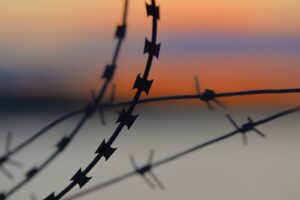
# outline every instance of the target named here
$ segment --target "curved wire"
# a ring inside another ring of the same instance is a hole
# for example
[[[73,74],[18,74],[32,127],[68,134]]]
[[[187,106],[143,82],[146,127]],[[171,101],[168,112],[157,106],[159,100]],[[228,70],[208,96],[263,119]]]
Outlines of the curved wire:
[[[146,4],[147,12],[147,16],[152,16],[152,37],[150,43],[146,38],[144,53],[148,53],[148,57],[146,66],[142,77],[138,75],[133,88],[137,90],[127,110],[123,109],[117,121],[118,125],[114,132],[108,140],[107,142],[104,140],[95,152],[96,156],[84,169],[79,169],[71,179],[71,183],[70,183],[60,192],[56,195],[54,192],[44,199],[47,200],[57,200],[63,197],[77,185],[81,188],[93,177],[88,177],[87,174],[95,167],[103,156],[107,161],[117,149],[112,147],[112,145],[126,125],[129,130],[135,121],[138,115],[133,115],[133,112],[141,95],[144,92],[148,94],[149,93],[152,81],[148,81],[148,77],[151,69],[152,63],[154,56],[158,58],[159,54],[159,47],[161,46],[156,44],[157,34],[157,26],[159,18],[159,7],[156,6],[156,0],[151,0],[151,5]]]
[[[224,135],[203,143],[197,145],[182,151],[174,154],[163,159],[159,160],[155,162],[149,166],[149,164],[142,166],[136,170],[128,172],[116,177],[104,182],[71,195],[68,197],[64,198],[64,200],[71,200],[78,199],[89,194],[100,190],[124,180],[128,179],[136,175],[140,175],[138,170],[141,169],[148,167],[149,170],[151,170],[165,164],[180,158],[194,152],[211,145],[232,137],[241,132],[238,129]],[[256,122],[253,122],[253,127],[258,126],[264,124],[281,117],[300,111],[300,106],[294,108],[283,111],[260,120]]]
[[[117,45],[114,51],[113,56],[112,63],[111,65],[107,65],[102,76],[105,81],[102,86],[97,95],[97,97],[92,91],[92,99],[87,105],[84,109],[73,112],[55,121],[43,129],[44,132],[41,131],[36,135],[30,138],[32,140],[29,140],[16,150],[12,152],[18,151],[25,146],[30,143],[42,134],[57,124],[72,116],[82,113],[84,114],[69,136],[64,136],[56,145],[56,150],[38,167],[34,167],[25,174],[25,178],[8,191],[8,192],[0,194],[1,200],[5,200],[14,194],[25,185],[34,178],[44,169],[68,147],[71,142],[89,118],[90,118],[94,115],[98,108],[98,104],[100,104],[106,92],[108,86],[112,80],[114,74],[117,66],[116,65],[122,43],[125,37],[126,28],[126,24],[128,5],[128,0],[125,0],[125,5],[123,18],[123,22],[122,26],[117,27],[116,37],[118,40]]]
[[[52,122],[39,131],[31,137],[1,157],[4,158],[9,158],[11,157],[29,145],[48,131],[54,127],[68,119],[75,117],[85,112],[85,108],[80,108],[56,119]],[[270,95],[285,94],[289,94],[300,93],[300,88],[290,88],[286,89],[270,89],[258,90],[238,91],[234,92],[216,93],[214,97],[218,98],[235,97],[239,96],[258,95]],[[190,100],[188,99],[201,99],[201,94],[188,94],[184,95],[166,96],[159,97],[147,98],[139,100],[137,104],[153,103],[165,101]],[[99,104],[98,107],[118,107],[127,106],[132,102],[128,101],[112,103],[107,103]],[[9,159],[3,159],[3,162],[0,162],[0,166],[6,163]]]

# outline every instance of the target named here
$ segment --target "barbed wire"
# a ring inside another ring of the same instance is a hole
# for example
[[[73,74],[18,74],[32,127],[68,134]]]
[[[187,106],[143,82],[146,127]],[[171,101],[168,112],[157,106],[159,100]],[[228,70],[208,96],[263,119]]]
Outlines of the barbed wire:
[[[12,132],[9,131],[7,134],[5,145],[5,153],[9,152],[11,148],[12,143],[12,139],[13,135]],[[9,164],[18,168],[20,168],[22,167],[22,163],[21,163],[17,161],[12,159],[8,159],[4,160],[5,159],[0,159],[0,163],[3,162],[7,162]],[[7,170],[4,166],[0,165],[0,171],[9,179],[13,179],[14,176]]]
[[[144,99],[141,99],[138,103],[138,104],[151,103],[167,101],[188,100],[197,99],[202,101],[206,103],[212,101],[216,100],[218,98],[233,97],[242,96],[257,95],[278,94],[285,94],[300,93],[300,88],[295,88],[293,89],[277,89],[257,90],[238,91],[234,92],[216,93],[215,92],[211,90],[206,90],[213,92],[213,96],[212,94],[210,98],[208,98],[206,93],[200,94],[188,94],[184,95],[166,96],[156,97]],[[127,101],[124,102],[110,103],[103,104],[98,106],[111,107],[118,107],[127,105],[130,103]]]
[[[167,101],[188,100],[197,99],[207,103],[214,100],[218,98],[235,97],[239,96],[258,95],[268,95],[289,94],[300,93],[300,88],[288,88],[286,89],[271,89],[255,90],[237,91],[231,92],[217,93],[210,89],[206,89],[204,93],[196,94],[190,94],[170,96],[165,96],[149,98],[142,99],[137,102],[137,104],[153,103]],[[11,162],[13,165],[13,160],[12,162],[9,158],[16,154],[29,145],[48,131],[62,122],[71,118],[79,115],[85,113],[85,108],[81,108],[71,112],[65,115],[58,118],[46,126],[24,142],[10,151],[5,152],[5,154],[0,157],[0,167],[7,162]],[[104,115],[103,110],[105,108],[116,108],[130,105],[131,101],[117,102],[115,104],[114,100],[115,92],[112,92],[111,98],[110,102],[99,104],[98,107],[101,112],[100,114],[102,123],[106,124]],[[207,97],[210,96],[210,98]]]
[[[96,97],[96,95],[94,91],[91,92],[91,101],[87,105],[84,110],[83,115],[79,122],[75,127],[69,136],[64,136],[56,145],[56,150],[38,167],[32,167],[29,171],[25,173],[25,178],[17,184],[7,192],[2,192],[0,195],[0,200],[6,200],[20,189],[40,173],[44,169],[56,158],[66,149],[77,134],[89,118],[93,116],[98,109],[98,105],[103,99],[108,87],[112,80],[114,74],[117,67],[117,62],[122,44],[126,34],[126,27],[128,4],[128,0],[125,0],[125,4],[124,9],[122,25],[118,26],[115,35],[118,41],[116,47],[114,51],[112,60],[111,64],[107,65],[101,78],[105,80]],[[8,152],[1,160],[3,164],[8,161],[10,156],[19,151],[34,140],[38,138],[43,132],[48,130],[56,124],[52,122],[50,125],[37,134],[32,137],[24,143],[16,148],[12,151]],[[63,118],[67,119],[68,116]],[[98,111],[101,112],[101,110]]]
[[[153,162],[154,151],[152,150],[149,155],[148,161],[146,164],[139,167],[135,164],[134,158],[130,155],[130,160],[134,167],[134,170],[123,174],[109,180],[101,183],[94,186],[78,192],[69,196],[63,199],[65,200],[71,200],[80,198],[89,194],[95,192],[124,180],[128,179],[134,176],[138,175],[148,184],[151,189],[155,188],[155,182],[157,186],[163,190],[165,188],[159,178],[154,174],[153,169],[185,156],[201,149],[207,147],[211,145],[225,140],[237,135],[237,134],[241,134],[245,145],[247,142],[245,143],[247,134],[252,131],[265,138],[266,136],[255,127],[270,122],[274,120],[291,114],[300,111],[300,106],[298,106],[293,108],[280,112],[265,118],[257,121],[253,121],[249,116],[247,122],[239,127],[234,121],[233,118],[227,115],[229,122],[234,125],[235,130],[231,132],[203,143],[197,145],[162,159],[155,162]],[[148,173],[153,180],[153,182],[146,176]]]
[[[278,89],[254,90],[232,92],[218,93],[210,89],[201,90],[198,78],[195,78],[195,86],[197,93],[193,94],[170,96],[165,96],[143,99],[139,99],[144,91],[148,95],[152,85],[153,80],[148,80],[148,78],[154,57],[159,58],[160,44],[156,44],[157,32],[157,22],[160,18],[159,13],[159,7],[156,5],[155,0],[151,0],[151,5],[146,4],[147,15],[153,17],[152,34],[152,41],[146,39],[144,53],[148,53],[149,55],[143,76],[138,75],[133,88],[138,89],[132,101],[114,102],[115,96],[115,86],[113,86],[112,93],[110,101],[106,103],[102,103],[103,99],[108,87],[112,80],[116,68],[116,64],[120,49],[126,33],[126,24],[128,0],[125,0],[125,6],[123,20],[123,24],[117,27],[116,35],[118,42],[113,57],[112,65],[107,65],[102,76],[105,81],[102,87],[97,94],[93,91],[91,92],[92,100],[86,107],[76,110],[57,119],[42,129],[20,145],[10,150],[10,144],[11,140],[9,135],[6,144],[9,148],[6,148],[5,154],[0,159],[0,170],[9,178],[13,177],[3,166],[6,162],[17,166],[17,162],[11,159],[12,156],[19,152],[54,127],[64,121],[80,114],[84,114],[79,122],[69,136],[65,136],[57,143],[55,152],[48,157],[44,163],[38,167],[34,167],[25,174],[25,179],[8,192],[0,194],[0,200],[5,200],[31,180],[47,166],[60,154],[63,152],[87,121],[90,118],[98,111],[102,124],[106,124],[104,112],[104,108],[112,108],[120,114],[117,122],[119,125],[113,134],[107,142],[104,140],[96,151],[96,156],[92,162],[83,170],[81,169],[72,177],[71,182],[66,188],[57,195],[53,193],[44,200],[53,200],[60,199],[68,193],[71,189],[77,185],[81,188],[92,178],[87,175],[103,156],[107,161],[116,149],[111,146],[126,125],[129,130],[137,118],[137,115],[132,115],[137,104],[152,103],[157,102],[178,100],[197,99],[205,103],[210,110],[214,109],[211,103],[213,102],[225,109],[224,104],[219,101],[218,98],[252,95],[300,93],[300,88]],[[152,163],[153,153],[150,153],[148,165],[138,168],[133,157],[131,157],[131,161],[135,168],[135,172],[133,175],[140,174],[151,188],[155,186],[145,175],[149,173],[156,184],[162,189],[165,188],[161,182],[151,170],[157,163]],[[253,122],[249,117],[249,122],[239,128],[229,115],[228,117],[237,130],[233,132],[229,136],[222,139],[214,140],[201,145],[204,147],[230,137],[238,133],[242,133],[244,143],[247,144],[246,133],[252,130],[263,137],[266,136],[254,127],[264,122]],[[127,111],[123,108],[121,112],[116,108],[125,106],[129,106]],[[177,157],[182,157],[185,153]],[[158,162],[157,166],[162,165]],[[126,176],[133,176],[131,174]]]
[[[255,90],[237,91],[231,92],[217,93],[210,89],[206,89],[204,93],[196,94],[190,94],[170,96],[164,96],[149,98],[142,99],[137,102],[137,104],[154,103],[166,101],[190,100],[197,99],[202,101],[208,105],[210,109],[214,108],[208,102],[214,101],[218,98],[223,98],[254,95],[268,95],[289,94],[300,93],[300,88],[288,88],[286,89],[271,89]],[[71,112],[65,115],[60,117],[52,122],[21,144],[10,151],[6,151],[4,155],[0,159],[0,169],[7,162],[18,167],[20,166],[19,162],[10,160],[10,156],[11,157],[29,145],[48,131],[62,122],[71,118],[79,115],[85,113],[85,108],[81,108]],[[111,108],[115,110],[116,108],[130,105],[131,101],[118,102],[114,103],[115,91],[115,86],[113,86],[111,97],[109,102],[100,104],[99,103],[98,107],[100,111],[100,115],[102,124],[106,124],[104,112],[103,108]],[[223,103],[221,107],[224,107]],[[219,105],[221,103],[218,101]]]
[[[54,192],[45,198],[45,200],[57,200],[63,197],[77,185],[81,188],[85,186],[89,181],[93,177],[88,177],[87,175],[97,164],[103,156],[107,162],[116,150],[116,148],[112,147],[113,144],[120,134],[125,126],[126,126],[129,130],[136,120],[139,115],[133,115],[133,113],[138,101],[143,93],[149,94],[153,81],[154,80],[148,80],[154,57],[158,59],[160,51],[160,44],[156,44],[157,36],[158,20],[160,19],[160,15],[159,8],[156,4],[156,0],[151,0],[151,4],[146,3],[146,9],[148,17],[152,16],[152,36],[150,41],[146,38],[145,42],[144,53],[148,53],[148,57],[145,69],[143,75],[139,74],[138,75],[134,83],[133,89],[137,90],[130,104],[128,109],[123,108],[116,123],[119,124],[107,142],[104,140],[97,149],[95,153],[96,155],[95,157],[84,169],[80,168],[74,175],[71,179],[71,183],[70,183],[60,192],[56,195]],[[99,105],[95,105],[96,108]]]

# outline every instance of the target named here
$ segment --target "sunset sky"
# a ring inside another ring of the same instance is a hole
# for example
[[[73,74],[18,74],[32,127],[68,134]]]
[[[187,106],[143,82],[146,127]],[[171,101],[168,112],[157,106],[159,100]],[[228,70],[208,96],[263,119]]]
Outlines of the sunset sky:
[[[92,102],[91,90],[99,90],[103,82],[101,77],[106,65],[111,64],[114,50],[117,43],[115,36],[116,27],[122,23],[124,0],[0,0],[0,140],[2,147],[1,154],[10,147],[9,132],[14,133],[12,148],[19,149],[18,144],[27,144],[11,159],[20,161],[24,166],[21,170],[8,166],[15,179],[10,182],[2,176],[0,183],[3,194],[18,193],[12,199],[28,199],[33,193],[38,200],[55,191],[55,195],[71,181],[76,182],[73,172],[88,166],[88,177],[94,177],[89,184],[94,185],[133,168],[128,161],[128,155],[134,153],[139,165],[146,161],[150,149],[155,150],[155,161],[191,147],[212,140],[218,144],[175,162],[168,167],[155,169],[168,191],[149,190],[139,178],[114,189],[103,190],[103,196],[96,193],[86,199],[127,199],[197,199],[188,197],[201,197],[205,199],[247,200],[260,199],[268,200],[299,199],[300,165],[299,154],[300,150],[299,115],[286,116],[257,128],[268,136],[263,139],[253,131],[249,132],[249,146],[243,147],[240,134],[231,139],[223,135],[236,129],[224,115],[229,113],[241,127],[239,131],[244,135],[248,126],[260,124],[271,115],[299,105],[300,94],[264,95],[225,98],[219,99],[228,109],[217,108],[212,113],[200,99],[166,102],[147,105],[131,106],[124,118],[109,107],[104,113],[107,126],[101,126],[97,110],[91,112],[91,107],[83,107]],[[194,76],[199,76],[201,90],[212,89],[217,93],[265,89],[300,88],[300,0],[155,0],[160,7],[160,17],[157,40],[161,45],[159,60],[154,59],[149,78],[154,80],[149,97],[195,94]],[[151,38],[152,20],[146,14],[145,3],[152,0],[129,0],[129,6],[126,38],[121,49],[113,82],[116,86],[116,101],[131,100],[136,91],[132,89],[136,76],[144,71],[148,56],[143,54],[145,38]],[[104,139],[114,148],[118,148],[118,154],[110,160],[111,164],[100,165],[89,171],[95,163],[95,149]],[[83,114],[64,120],[53,120],[79,108],[87,108]],[[126,127],[119,133],[130,114],[140,116],[129,132]],[[11,186],[26,177],[30,182],[10,191]],[[62,151],[59,147],[64,140],[70,145],[69,149],[52,161]],[[29,176],[32,169],[43,170],[36,178]],[[109,98],[111,92],[109,88],[103,102]],[[246,116],[251,116],[254,123],[248,122]],[[227,140],[220,143],[219,136]],[[147,98],[144,92],[141,98]],[[67,141],[74,138],[72,144]],[[92,119],[90,113],[96,115]]]
[[[198,75],[201,81],[202,86],[214,89],[219,92],[253,89],[300,87],[299,73],[300,55],[300,0],[294,0],[202,0],[162,0],[157,2],[161,7],[161,20],[159,24],[159,40],[162,44],[160,60],[154,62],[153,70],[150,77],[155,79],[151,96],[194,93],[193,82],[193,76]],[[100,85],[99,78],[105,65],[109,63],[115,43],[113,36],[115,30],[115,26],[121,22],[124,0],[112,0],[108,1],[100,0],[28,0],[24,1],[12,0],[2,0],[0,4],[0,90],[1,96],[26,97],[32,98],[41,96],[63,98],[84,98],[88,97],[90,89],[97,89]],[[151,21],[145,16],[145,0],[131,0],[129,6],[128,33],[122,49],[115,81],[118,88],[118,96],[121,100],[130,98],[132,93],[131,88],[137,73],[142,72],[147,58],[142,54],[145,36],[150,36]],[[296,102],[300,99],[298,95],[284,95],[275,99],[268,96],[262,97],[233,99],[229,101],[234,103],[273,102],[271,103]]]

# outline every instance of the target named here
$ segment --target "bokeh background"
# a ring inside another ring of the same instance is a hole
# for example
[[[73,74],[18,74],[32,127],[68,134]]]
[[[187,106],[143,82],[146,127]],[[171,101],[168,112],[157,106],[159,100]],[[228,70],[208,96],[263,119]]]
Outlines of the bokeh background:
[[[99,88],[102,82],[100,78],[105,65],[110,63],[115,43],[113,36],[116,25],[122,21],[123,0],[41,0],[0,0],[0,110],[1,125],[0,145],[3,150],[6,132],[11,129],[15,134],[14,145],[23,141],[52,120],[73,109],[85,105],[90,99],[90,90]],[[150,78],[155,79],[150,96],[189,94],[195,93],[193,79],[195,75],[199,76],[203,89],[207,87],[219,92],[273,88],[300,88],[300,23],[300,0],[225,0],[162,0],[157,2],[161,7],[161,20],[159,24],[159,39],[162,43],[160,59],[154,62]],[[167,192],[151,191],[138,177],[83,198],[89,200],[102,198],[117,199],[183,199],[246,199],[298,200],[300,196],[299,154],[300,150],[299,114],[295,114],[261,127],[268,136],[268,140],[262,140],[254,135],[250,137],[250,146],[243,147],[239,137],[213,146],[156,170],[167,187]],[[153,147],[156,151],[156,158],[160,158],[233,130],[225,118],[225,113],[231,113],[241,124],[249,114],[255,119],[260,119],[274,113],[299,104],[299,95],[285,95],[225,98],[221,100],[228,106],[227,110],[218,109],[212,113],[199,101],[185,101],[138,106],[137,111],[141,115],[135,126],[118,140],[119,151],[111,161],[96,168],[92,174],[96,176],[89,185],[94,185],[109,178],[131,169],[128,159],[129,153],[135,153],[142,164]],[[97,116],[87,124],[67,151],[39,176],[11,199],[30,199],[30,194],[34,193],[39,200],[47,194],[64,186],[77,169],[87,164],[99,142],[112,133],[117,116],[107,111],[109,125],[102,127]],[[122,49],[114,82],[117,86],[117,101],[128,100],[133,96],[132,84],[137,74],[143,71],[146,56],[142,54],[145,36],[150,36],[151,24],[145,13],[145,0],[131,0],[129,6],[128,33]],[[15,181],[9,181],[0,173],[0,189],[6,190],[21,179],[25,171],[41,161],[53,151],[53,147],[63,134],[69,133],[78,120],[75,118],[58,127],[16,156],[26,166],[22,171],[11,169],[16,175]]]

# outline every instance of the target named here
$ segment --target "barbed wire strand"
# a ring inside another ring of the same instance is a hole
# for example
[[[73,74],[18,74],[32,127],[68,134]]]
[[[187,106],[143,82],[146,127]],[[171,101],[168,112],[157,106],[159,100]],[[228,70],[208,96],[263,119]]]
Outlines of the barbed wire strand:
[[[48,131],[55,126],[64,121],[68,119],[76,116],[85,112],[85,108],[82,108],[71,112],[55,120],[45,127],[23,143],[7,153],[1,157],[0,162],[0,166],[7,162],[10,157],[17,153],[37,139]],[[259,95],[268,95],[289,94],[300,93],[300,88],[292,88],[288,89],[271,89],[257,90],[239,91],[235,92],[215,93],[214,98],[234,97],[238,96]],[[203,94],[185,94],[187,95],[164,96],[160,97],[148,98],[139,100],[137,104],[152,103],[167,101],[186,100],[199,99],[203,101]],[[109,107],[113,108],[118,107],[127,106],[132,102],[128,101],[114,103],[112,101],[109,103],[104,103],[99,105],[98,107]]]
[[[62,198],[76,186],[78,185],[81,188],[85,186],[92,177],[88,177],[87,174],[95,167],[103,156],[107,162],[109,159],[116,150],[116,148],[111,147],[120,134],[125,126],[130,129],[133,124],[137,119],[138,115],[133,115],[133,112],[137,104],[137,103],[143,92],[149,94],[153,80],[148,80],[149,75],[154,57],[158,59],[160,50],[160,44],[156,44],[157,36],[157,32],[158,20],[160,19],[159,8],[156,4],[156,0],[151,0],[151,4],[146,3],[147,17],[152,16],[152,33],[151,42],[146,38],[145,43],[144,53],[148,53],[148,57],[145,69],[143,75],[138,75],[134,84],[133,89],[137,89],[132,101],[127,111],[123,108],[116,123],[119,124],[107,142],[104,139],[98,148],[95,153],[96,155],[94,159],[83,169],[80,168],[71,179],[71,183],[70,183],[60,192],[56,195],[54,192],[45,198],[45,200],[57,200]]]
[[[235,92],[215,93],[214,99],[215,98],[233,97],[240,96],[257,95],[278,94],[283,94],[300,93],[300,88],[296,88],[294,89],[277,89],[259,90],[239,91]],[[203,96],[200,94],[188,94],[186,95],[166,96],[143,99],[141,99],[138,103],[138,104],[149,103],[178,100],[187,100],[198,99],[202,100]],[[123,102],[121,102],[113,104],[103,104],[103,106],[109,106],[118,107],[127,105],[130,103],[127,101]]]
[[[59,124],[71,118],[79,115],[85,113],[85,108],[81,108],[71,112],[65,115],[58,118],[46,126],[24,142],[7,153],[0,157],[0,167],[7,162],[9,162],[9,158],[16,154],[29,145],[48,131]],[[255,90],[239,91],[233,92],[215,93],[214,98],[220,98],[233,97],[253,95],[272,95],[287,94],[291,94],[300,93],[300,88],[289,88],[287,89],[271,89]],[[195,99],[199,99],[203,101],[203,94],[187,94],[185,95],[165,96],[149,98],[142,99],[137,102],[137,104],[153,103],[166,101],[189,100]],[[126,106],[130,105],[131,101],[127,101],[114,103],[111,101],[109,102],[98,105],[99,108],[108,107],[113,108]]]
[[[122,43],[125,37],[126,31],[126,24],[128,5],[128,0],[125,0],[124,12],[122,25],[117,27],[117,30],[115,35],[118,40],[116,48],[113,55],[112,63],[111,65],[107,65],[102,76],[105,81],[102,86],[99,92],[96,97],[94,90],[92,93],[92,98],[91,102],[87,105],[85,109],[84,114],[69,136],[65,136],[56,144],[56,148],[55,152],[48,157],[39,167],[34,167],[27,172],[24,179],[7,192],[5,194],[4,192],[0,194],[0,200],[5,200],[15,193],[40,173],[44,169],[67,148],[76,135],[90,117],[91,118],[98,109],[98,105],[102,100],[106,92],[108,86],[112,80],[114,74],[117,66],[116,65]],[[66,117],[63,118],[66,119]]]
[[[237,126],[235,130],[231,132],[216,138],[203,143],[197,145],[165,158],[152,163],[151,161],[144,165],[140,167],[135,166],[134,170],[116,177],[109,180],[73,194],[68,197],[64,198],[64,200],[71,200],[78,199],[91,193],[96,192],[100,190],[124,180],[128,179],[136,175],[140,175],[140,176],[144,177],[146,173],[154,172],[152,170],[163,165],[171,162],[194,152],[202,149],[209,146],[225,140],[231,138],[236,135],[239,134],[245,135],[251,131],[257,131],[256,127],[274,120],[291,114],[300,111],[300,106],[298,106],[278,113],[257,121],[250,120],[246,123],[239,127]],[[153,153],[149,154],[153,157]],[[157,186],[161,187],[161,183]],[[230,116],[230,123],[232,119]],[[265,135],[261,135],[262,136],[266,137]],[[150,187],[153,188],[153,185]],[[252,118],[247,118],[250,119]]]

